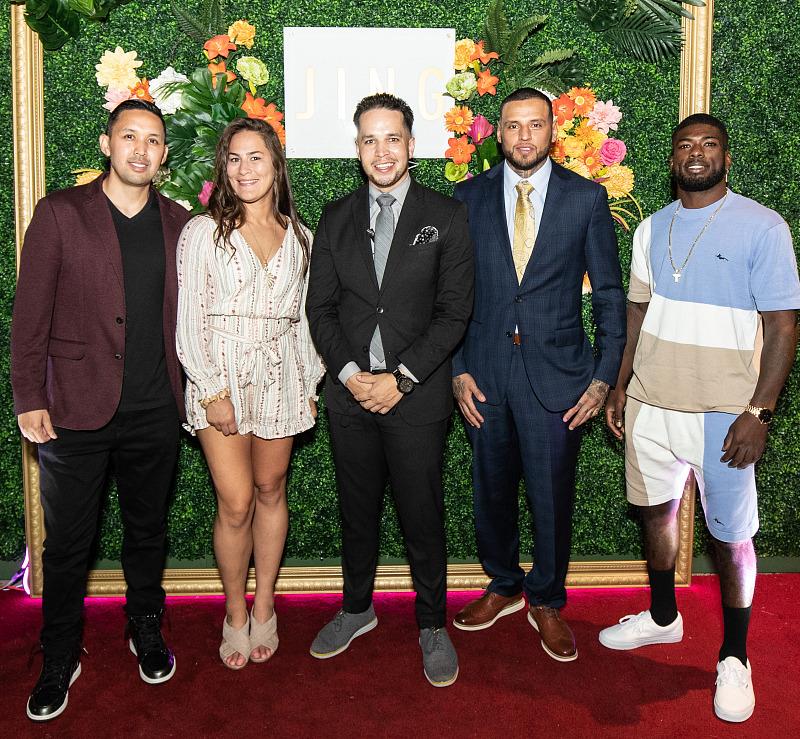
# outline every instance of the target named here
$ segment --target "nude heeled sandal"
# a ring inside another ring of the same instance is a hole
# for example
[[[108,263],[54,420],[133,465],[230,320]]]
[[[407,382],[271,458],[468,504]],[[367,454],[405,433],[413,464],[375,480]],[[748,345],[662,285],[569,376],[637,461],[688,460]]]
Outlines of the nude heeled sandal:
[[[270,619],[263,623],[259,622],[254,616],[251,609],[250,618],[250,633],[249,638],[250,660],[255,663],[263,663],[270,659],[275,653],[278,647],[279,641],[277,633],[277,615],[275,611]],[[252,657],[252,652],[259,647],[263,647],[272,651],[268,657],[258,658]]]
[[[250,633],[251,623],[249,615],[247,621],[241,628],[237,629],[231,626],[226,615],[223,624],[223,636],[219,651],[220,657],[224,665],[230,669],[237,670],[242,669],[248,662],[252,650],[250,646]],[[226,660],[236,653],[240,654],[246,659],[241,665],[229,664]]]

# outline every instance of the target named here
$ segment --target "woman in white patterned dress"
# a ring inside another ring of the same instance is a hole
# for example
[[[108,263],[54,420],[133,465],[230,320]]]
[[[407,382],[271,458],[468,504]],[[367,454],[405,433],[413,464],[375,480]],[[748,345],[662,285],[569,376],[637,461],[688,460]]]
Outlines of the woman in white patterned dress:
[[[178,353],[188,378],[186,398],[189,431],[198,435],[217,492],[218,508],[214,524],[214,549],[227,601],[220,657],[227,667],[240,670],[248,661],[263,662],[271,657],[278,645],[274,587],[288,528],[286,480],[294,436],[314,425],[316,414],[316,387],[323,374],[322,363],[312,343],[305,314],[305,297],[311,236],[297,216],[281,144],[270,126],[260,120],[238,119],[226,127],[217,146],[214,187],[207,214],[196,217],[185,226],[178,245],[179,302],[177,336]],[[258,585],[249,615],[245,599],[247,572],[252,553]]]

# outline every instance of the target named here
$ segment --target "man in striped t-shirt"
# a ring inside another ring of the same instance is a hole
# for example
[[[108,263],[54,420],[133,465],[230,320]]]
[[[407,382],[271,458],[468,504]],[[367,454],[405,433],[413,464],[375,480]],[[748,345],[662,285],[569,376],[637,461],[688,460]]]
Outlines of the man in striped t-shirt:
[[[678,543],[678,509],[687,473],[694,470],[717,557],[723,608],[724,636],[719,655],[714,706],[717,716],[728,721],[744,721],[753,713],[755,702],[746,643],[756,570],[752,538],[758,527],[754,466],[765,449],[768,425],[794,359],[797,339],[796,310],[800,308],[800,283],[789,227],[777,213],[727,189],[726,176],[731,163],[726,127],[713,116],[698,114],[687,117],[673,132],[670,164],[679,199],[645,220],[635,233],[628,303],[628,340],[618,379],[606,408],[607,425],[619,439],[625,434],[627,498],[641,512],[651,593],[651,609],[622,619],[619,624],[600,631],[600,642],[609,648],[626,650],[650,644],[681,641],[684,626],[675,601],[674,577]]]

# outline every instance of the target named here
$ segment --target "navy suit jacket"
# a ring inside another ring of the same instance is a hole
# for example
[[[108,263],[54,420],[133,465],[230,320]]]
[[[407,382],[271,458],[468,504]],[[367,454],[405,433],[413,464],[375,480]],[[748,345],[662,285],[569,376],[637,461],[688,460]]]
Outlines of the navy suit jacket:
[[[510,365],[514,350],[513,333],[517,326],[521,337],[521,354],[532,389],[544,407],[555,413],[572,407],[594,378],[615,385],[626,339],[625,303],[614,225],[609,210],[605,188],[554,163],[534,248],[521,283],[517,280],[505,217],[503,162],[479,176],[456,185],[455,197],[468,205],[470,230],[475,254],[475,296],[473,313],[464,339],[454,357],[453,375],[470,373],[490,404],[500,404],[505,398]],[[594,351],[585,333],[582,318],[582,279],[587,271],[592,285],[592,307],[596,326]]]

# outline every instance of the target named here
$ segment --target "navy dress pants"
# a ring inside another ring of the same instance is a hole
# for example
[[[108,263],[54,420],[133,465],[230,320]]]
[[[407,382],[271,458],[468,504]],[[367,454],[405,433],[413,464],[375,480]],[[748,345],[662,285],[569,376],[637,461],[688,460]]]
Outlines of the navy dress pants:
[[[499,406],[475,401],[476,407],[485,420],[480,429],[467,426],[473,452],[474,509],[479,559],[492,580],[489,590],[505,596],[513,596],[524,590],[530,604],[559,608],[566,603],[565,581],[570,557],[572,517],[574,503],[576,467],[582,432],[580,428],[573,431],[561,420],[564,412],[553,413],[543,407],[532,390],[518,349],[516,349],[511,366],[506,398]],[[519,517],[518,494],[521,476],[525,481],[525,488],[534,523],[533,568],[526,575],[519,565]]]
[[[47,654],[59,654],[71,649],[81,641],[83,603],[90,560],[97,529],[102,497],[110,470],[116,480],[123,527],[121,560],[127,586],[125,609],[128,615],[144,615],[159,612],[163,607],[165,595],[161,582],[165,559],[168,503],[176,467],[180,424],[174,403],[166,407],[117,413],[107,425],[97,430],[70,430],[56,427],[57,438],[39,446],[40,486],[46,533],[43,556],[43,627],[41,633],[42,649]]]

